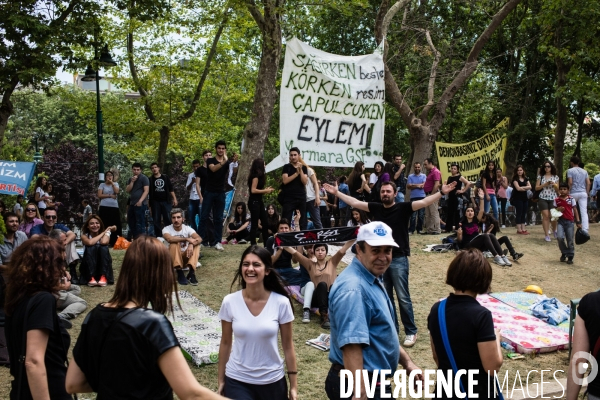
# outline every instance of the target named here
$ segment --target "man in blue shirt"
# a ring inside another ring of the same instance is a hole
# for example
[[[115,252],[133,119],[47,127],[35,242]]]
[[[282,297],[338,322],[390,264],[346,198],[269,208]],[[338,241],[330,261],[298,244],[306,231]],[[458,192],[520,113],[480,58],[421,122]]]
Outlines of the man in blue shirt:
[[[424,186],[426,178],[426,174],[421,174],[421,164],[418,162],[414,162],[414,173],[409,175],[407,185],[407,189],[410,189],[410,202],[421,200],[425,198]],[[420,209],[413,212],[410,218],[409,234],[414,234],[416,224],[417,233],[421,233],[423,227],[424,217],[424,209]]]
[[[341,226],[346,226],[348,221],[350,217],[350,209],[344,201],[336,198],[338,202],[338,209],[340,214],[341,222]],[[338,190],[346,195],[350,195],[349,188],[345,181],[347,180],[346,176],[341,176],[338,180]]]
[[[357,369],[370,371],[388,369],[393,374],[399,362],[408,372],[418,369],[406,352],[401,348],[395,326],[395,313],[382,281],[382,276],[390,265],[392,258],[392,248],[398,247],[393,238],[391,228],[383,222],[373,222],[359,227],[356,245],[356,256],[347,268],[338,276],[331,289],[329,296],[329,312],[331,328],[331,342],[329,358],[332,366],[326,379],[326,391],[329,399],[340,399],[340,369],[349,369],[353,375]],[[364,382],[361,382],[361,394],[365,393]],[[379,399],[380,391],[378,386],[375,396]]]

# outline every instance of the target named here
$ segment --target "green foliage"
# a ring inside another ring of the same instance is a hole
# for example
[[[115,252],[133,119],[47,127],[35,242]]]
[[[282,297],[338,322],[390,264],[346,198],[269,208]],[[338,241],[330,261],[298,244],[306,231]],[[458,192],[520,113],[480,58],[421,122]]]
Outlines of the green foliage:
[[[586,163],[584,167],[585,170],[587,171],[590,178],[590,181],[592,181],[595,176],[599,173],[600,173],[600,168],[597,164],[593,163]]]

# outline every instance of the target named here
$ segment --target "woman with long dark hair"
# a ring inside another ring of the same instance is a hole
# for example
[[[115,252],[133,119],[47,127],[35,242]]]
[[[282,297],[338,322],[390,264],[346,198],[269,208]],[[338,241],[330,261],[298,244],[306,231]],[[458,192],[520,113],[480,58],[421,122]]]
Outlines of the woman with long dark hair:
[[[480,202],[478,215],[476,217],[473,206],[468,206],[465,212],[465,215],[459,224],[457,235],[458,244],[461,249],[468,248],[475,248],[481,251],[489,251],[494,257],[493,262],[501,266],[510,266],[512,265],[503,254],[501,247],[495,236],[480,231],[479,221],[483,218],[484,194],[483,189],[478,189],[478,195]]]
[[[115,226],[116,230],[109,240],[109,246],[113,247],[118,237],[122,235],[122,228],[121,215],[117,198],[120,191],[119,184],[114,181],[114,173],[108,170],[105,175],[105,182],[100,184],[97,191],[97,195],[100,200],[98,214],[104,223],[109,226]]]
[[[526,217],[528,209],[528,200],[527,191],[531,189],[531,185],[529,180],[526,175],[522,165],[518,165],[513,174],[511,180],[511,184],[513,188],[511,195],[510,201],[516,210],[516,220],[517,234],[523,234],[527,235],[529,234],[525,228]]]
[[[451,176],[447,178],[446,184],[451,184],[452,182],[456,182],[456,186],[452,191],[448,193],[447,210],[445,232],[451,232],[455,229],[460,217],[459,202],[459,197],[468,190],[470,186],[470,182],[460,174],[460,168],[458,164],[451,164]]]
[[[269,204],[267,207],[267,214],[268,232],[268,236],[267,238],[272,236],[277,233],[280,217],[274,204]],[[266,238],[263,238],[263,241],[266,245]]]
[[[361,226],[366,224],[370,222],[364,210],[357,209],[356,208],[351,210],[351,219],[348,221],[347,226]]]
[[[358,161],[355,165],[352,172],[350,174],[347,181],[350,191],[351,196],[360,200],[364,200],[367,194],[371,193],[370,189],[365,177],[364,172],[365,167],[363,161]]]
[[[369,181],[369,187],[372,189],[383,172],[384,164],[384,163],[380,161],[376,161],[374,165],[374,172],[370,174]]]
[[[41,176],[37,178],[35,186],[34,199],[37,204],[38,209],[43,211],[47,206],[46,203],[47,200],[51,200],[51,198],[44,189],[47,184],[47,179]]]
[[[292,303],[277,273],[273,267],[270,252],[263,247],[251,246],[244,251],[236,274],[231,286],[237,284],[240,290],[225,296],[219,314],[222,325],[222,335],[219,352],[218,379],[218,393],[234,399],[256,400],[263,399],[281,400],[286,399],[297,400],[297,366],[293,341],[292,322],[294,318]],[[280,331],[284,360],[279,354],[277,337]],[[288,393],[284,367],[285,360],[290,386]],[[235,334],[235,343],[232,339]]]
[[[496,197],[496,179],[497,174],[496,171],[497,167],[494,161],[490,160],[487,164],[485,169],[482,175],[482,187],[485,191],[485,213],[489,212],[490,206],[491,205],[495,219],[499,219],[498,211],[498,207]]]
[[[103,287],[114,282],[114,277],[112,265],[112,258],[108,246],[112,235],[116,230],[116,226],[110,226],[105,228],[103,221],[98,215],[92,214],[85,223],[82,229],[81,239],[84,246],[84,252],[80,268],[80,273],[81,283],[92,287],[97,286]]]
[[[67,373],[66,388],[71,393],[97,392],[99,398],[113,399],[117,398],[140,399],[173,399],[173,390],[180,399],[222,399],[222,397],[199,384],[192,374],[182,353],[170,322],[164,314],[173,311],[173,294],[179,304],[171,257],[166,247],[158,239],[143,235],[132,242],[125,255],[114,294],[108,302],[99,305],[86,316],[73,351],[73,357]]]
[[[551,221],[551,211],[554,207],[554,200],[558,195],[558,187],[560,179],[558,177],[556,168],[553,163],[547,160],[540,167],[535,186],[535,190],[540,192],[537,204],[542,216],[542,224],[546,242],[551,242],[550,234],[553,234],[556,239],[557,236],[557,221]],[[550,225],[552,226],[552,230],[550,232]]]
[[[35,202],[29,202],[25,207],[23,215],[23,219],[18,229],[26,234],[29,239],[31,236],[31,229],[35,226],[43,224],[38,208]]]
[[[236,244],[238,243],[243,244],[247,243],[246,239],[250,231],[250,220],[247,213],[246,204],[243,202],[238,202],[235,207],[234,214],[231,218],[227,228],[227,238],[222,241],[222,244]]]
[[[269,236],[269,226],[268,219],[263,200],[263,194],[271,194],[275,189],[271,187],[265,187],[266,182],[265,163],[262,158],[257,158],[252,163],[247,183],[249,190],[248,208],[250,212],[251,219],[250,224],[250,241],[251,245],[256,245],[256,232],[260,223],[262,230],[264,244]]]
[[[497,200],[500,206],[500,212],[502,215],[502,228],[505,228],[506,224],[506,218],[507,194],[506,190],[508,187],[508,180],[506,176],[503,176],[501,168],[497,168],[496,173],[496,194]]]
[[[46,236],[40,236],[26,241],[12,253],[7,282],[5,310],[7,316],[5,330],[11,364],[10,372],[14,379],[11,383],[10,400],[31,399],[48,399],[71,400],[65,388],[67,352],[70,345],[70,337],[57,314],[57,299],[59,291],[66,281],[65,260],[65,250],[57,241]]]

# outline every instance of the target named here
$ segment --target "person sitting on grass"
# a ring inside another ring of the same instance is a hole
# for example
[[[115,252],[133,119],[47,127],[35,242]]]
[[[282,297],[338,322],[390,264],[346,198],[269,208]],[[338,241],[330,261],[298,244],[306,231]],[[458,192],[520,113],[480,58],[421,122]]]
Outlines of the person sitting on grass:
[[[461,249],[471,248],[475,248],[481,251],[489,251],[494,257],[494,263],[501,266],[511,266],[512,264],[508,261],[507,257],[502,255],[502,249],[495,236],[487,233],[480,233],[479,228],[479,222],[483,215],[484,211],[484,193],[482,189],[478,189],[479,204],[479,212],[476,218],[474,208],[470,206],[465,210],[465,215],[459,224],[459,228],[457,231],[457,240]]]
[[[569,195],[569,187],[567,183],[561,183],[559,186],[559,197],[555,198],[554,203],[556,210],[562,212],[562,216],[558,220],[557,228],[558,226],[557,237],[558,243],[561,254],[560,261],[569,264],[573,264],[574,252],[574,220],[578,228],[582,227],[581,221],[579,215],[576,205],[576,200]]]
[[[310,275],[311,281],[306,284],[301,290],[304,300],[303,316],[302,323],[310,323],[310,311],[313,295],[315,302],[315,306],[318,307],[321,320],[321,327],[328,330],[330,326],[328,312],[328,298],[330,289],[334,282],[337,276],[337,266],[348,250],[356,240],[347,241],[328,261],[326,258],[328,252],[328,248],[327,244],[314,244],[313,249],[316,261],[306,257],[300,252],[290,247],[285,248],[290,254],[295,255],[300,264],[306,268]]]
[[[177,276],[178,285],[187,285],[189,283],[194,286],[199,285],[195,273],[200,253],[202,239],[193,228],[184,224],[183,212],[181,208],[173,208],[170,213],[172,224],[163,228],[162,233],[163,237],[169,244],[169,251]],[[184,268],[189,270],[187,277],[184,274]]]
[[[105,228],[103,223],[99,216],[92,214],[82,228],[81,240],[85,248],[82,261],[80,268],[80,282],[89,286],[98,286],[103,287],[109,284],[114,284],[114,278],[112,266],[112,259],[108,246],[112,232],[116,231],[116,227],[112,226]]]
[[[499,223],[491,214],[488,213],[483,215],[479,222],[481,231],[492,235],[496,237],[496,233],[500,232]],[[504,244],[506,246],[514,261],[516,261],[525,255],[522,253],[517,253],[508,237],[507,236],[503,236],[497,239],[500,245]],[[508,259],[504,260],[504,257],[503,259],[508,266],[512,265]]]
[[[227,230],[227,238],[222,241],[222,244],[243,244],[247,243],[246,237],[247,238],[250,232],[250,217],[247,212],[246,205],[244,202],[237,202],[234,214],[231,218]]]
[[[267,241],[265,248],[270,251],[272,260],[273,267],[278,273],[286,285],[303,287],[310,279],[308,272],[301,266],[300,270],[293,268],[292,263],[293,255],[288,251],[284,251],[284,248],[276,246],[275,237],[270,237]],[[278,229],[278,233],[282,233],[291,232],[290,224],[287,219],[283,218],[279,222]],[[299,230],[300,215],[297,212],[296,217],[296,230]]]

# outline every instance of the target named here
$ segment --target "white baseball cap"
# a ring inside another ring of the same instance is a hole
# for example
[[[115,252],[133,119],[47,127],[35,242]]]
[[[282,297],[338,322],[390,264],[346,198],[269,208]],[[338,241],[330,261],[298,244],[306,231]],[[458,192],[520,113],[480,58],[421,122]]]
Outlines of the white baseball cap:
[[[371,246],[388,246],[399,247],[394,240],[392,236],[392,229],[388,225],[384,223],[379,221],[375,221],[364,225],[360,227],[357,237],[357,241],[364,241]]]

